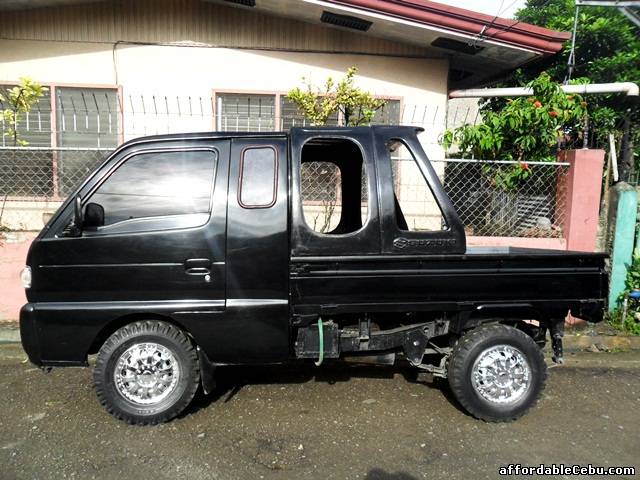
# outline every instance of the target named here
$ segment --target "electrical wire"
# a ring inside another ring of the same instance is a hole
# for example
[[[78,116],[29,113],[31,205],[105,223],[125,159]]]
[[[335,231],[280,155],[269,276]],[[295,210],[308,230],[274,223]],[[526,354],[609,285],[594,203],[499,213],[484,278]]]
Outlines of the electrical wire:
[[[499,34],[503,34],[507,33],[514,28],[519,24],[524,22],[521,20],[517,20],[512,24],[508,26],[505,30],[497,32],[492,36],[488,36],[484,39],[495,38],[495,36]],[[541,9],[547,6],[551,1],[552,0],[547,0],[540,5],[535,7],[537,9]]]
[[[563,84],[567,85],[571,78],[573,71],[575,68],[575,49],[577,33],[578,22],[579,16],[579,5],[575,4],[575,11],[572,35],[571,47],[570,52],[567,63],[567,72]]]
[[[510,3],[507,7],[504,7],[504,0],[502,0],[498,11],[491,21],[488,24],[484,25],[480,32],[479,32],[469,44],[475,48],[477,47],[477,43],[487,38],[488,37],[483,37],[484,33],[490,29],[495,23],[502,13],[512,7],[519,0],[515,0]]]

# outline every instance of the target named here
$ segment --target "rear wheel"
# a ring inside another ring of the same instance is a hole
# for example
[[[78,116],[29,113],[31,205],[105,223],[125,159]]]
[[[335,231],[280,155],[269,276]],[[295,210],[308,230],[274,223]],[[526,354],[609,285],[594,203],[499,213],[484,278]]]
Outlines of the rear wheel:
[[[542,352],[530,336],[515,328],[503,325],[491,325],[473,330],[465,334],[458,342],[454,348],[449,361],[448,377],[451,390],[458,401],[470,414],[485,421],[498,422],[512,421],[523,415],[535,404],[543,389],[546,378],[546,366]]]
[[[124,326],[111,335],[99,351],[94,372],[94,381],[98,398],[108,411],[117,418],[132,424],[154,424],[170,420],[182,412],[193,399],[199,383],[199,367],[195,349],[185,334],[173,325],[159,321],[141,321]]]

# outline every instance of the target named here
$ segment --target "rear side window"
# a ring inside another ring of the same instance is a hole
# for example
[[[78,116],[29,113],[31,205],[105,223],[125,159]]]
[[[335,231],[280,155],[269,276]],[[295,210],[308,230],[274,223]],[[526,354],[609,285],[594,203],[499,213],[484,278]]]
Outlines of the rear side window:
[[[239,201],[240,205],[245,208],[267,208],[273,206],[276,200],[277,182],[277,156],[274,147],[247,147],[242,154],[240,176]]]
[[[366,224],[369,212],[368,191],[368,177],[362,152],[356,143],[348,139],[334,138],[317,138],[309,141],[303,146],[301,154],[300,186],[303,214],[307,226],[317,233],[336,235],[350,234],[359,230]]]
[[[89,201],[101,205],[104,209],[104,226],[112,225],[127,220],[154,217],[209,213],[216,159],[216,154],[212,151],[173,151],[142,153],[131,157],[123,164],[98,188]]]

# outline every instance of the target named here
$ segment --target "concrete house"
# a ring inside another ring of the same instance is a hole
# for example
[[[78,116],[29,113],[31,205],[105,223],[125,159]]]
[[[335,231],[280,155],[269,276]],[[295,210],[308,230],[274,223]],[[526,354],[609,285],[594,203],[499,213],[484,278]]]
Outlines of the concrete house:
[[[31,145],[108,147],[134,136],[168,130],[286,129],[301,119],[283,94],[306,78],[317,84],[329,76],[340,76],[352,64],[359,68],[358,84],[389,101],[377,121],[432,124],[444,122],[449,89],[476,86],[508,76],[516,67],[559,51],[568,35],[512,20],[501,19],[425,0],[140,0],[136,1],[6,0],[0,4],[0,85],[10,85],[27,75],[51,88],[46,102],[41,102],[39,124],[30,124]],[[88,112],[89,122],[79,121]],[[58,133],[47,138],[43,131]]]

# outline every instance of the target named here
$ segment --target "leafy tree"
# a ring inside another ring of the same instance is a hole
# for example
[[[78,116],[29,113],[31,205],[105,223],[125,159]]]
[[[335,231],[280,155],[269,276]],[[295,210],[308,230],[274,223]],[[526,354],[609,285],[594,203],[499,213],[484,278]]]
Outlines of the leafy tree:
[[[492,180],[495,185],[505,190],[512,189],[533,174],[527,161],[554,161],[559,146],[566,142],[570,143],[581,134],[582,122],[587,112],[586,104],[580,95],[568,94],[563,91],[558,83],[552,81],[548,74],[544,73],[527,84],[533,91],[532,97],[518,97],[514,99],[508,99],[503,103],[502,108],[486,109],[482,112],[482,122],[475,125],[464,125],[453,130],[446,130],[441,141],[446,150],[456,145],[458,151],[456,155],[462,158],[472,158],[490,160],[515,160],[519,162],[512,167],[502,171]]]
[[[2,135],[9,136],[12,140],[14,146],[23,146],[28,145],[28,142],[19,138],[18,129],[23,115],[26,115],[45,93],[48,89],[27,77],[21,77],[19,85],[9,89],[4,93],[0,92],[0,103],[9,105],[7,108],[0,110],[0,114],[8,127]]]
[[[573,79],[583,83],[638,82],[640,78],[640,30],[620,12],[616,8],[581,6],[579,12],[575,52],[575,68],[572,74]],[[608,144],[608,133],[613,132],[620,136],[625,126],[625,117],[630,128],[629,132],[636,147],[636,155],[640,154],[640,105],[637,99],[620,94],[589,95],[589,129],[590,145],[605,148]],[[526,6],[515,14],[517,20],[561,31],[572,31],[575,11],[575,0],[528,0]],[[513,86],[513,77],[516,84],[523,85],[535,78],[543,71],[548,72],[553,81],[562,82],[567,78],[567,64],[572,43],[568,41],[558,55],[528,65],[518,70],[509,81],[509,86]],[[492,100],[485,105],[485,109],[499,108],[502,101]]]
[[[385,101],[374,96],[370,93],[362,90],[354,85],[354,78],[357,71],[357,67],[350,67],[344,78],[337,82],[330,76],[322,87],[315,87],[303,77],[305,88],[296,87],[288,92],[287,96],[313,125],[326,125],[329,118],[337,112],[341,112],[343,124],[347,126],[369,125],[374,117],[377,110],[385,105]]]

